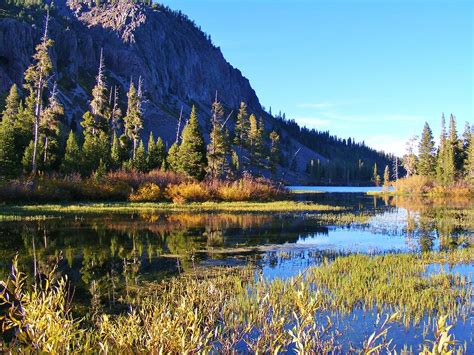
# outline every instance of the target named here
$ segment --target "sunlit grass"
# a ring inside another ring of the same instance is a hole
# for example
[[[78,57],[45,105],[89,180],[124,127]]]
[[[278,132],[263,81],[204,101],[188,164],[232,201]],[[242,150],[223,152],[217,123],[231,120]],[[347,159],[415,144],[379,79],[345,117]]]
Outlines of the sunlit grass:
[[[293,278],[271,281],[255,276],[255,270],[251,267],[209,269],[204,273],[199,269],[193,269],[181,276],[159,283],[141,283],[130,295],[128,312],[116,316],[100,311],[95,312],[88,319],[80,320],[73,317],[68,307],[68,295],[65,280],[52,281],[41,288],[36,287],[30,291],[26,288],[24,276],[14,266],[12,276],[5,284],[22,306],[13,307],[6,317],[6,325],[17,329],[15,340],[3,345],[4,351],[23,352],[90,352],[98,349],[103,352],[120,352],[133,353],[150,351],[172,353],[217,352],[227,353],[236,351],[270,353],[290,351],[325,353],[342,350],[336,336],[341,330],[335,328],[330,317],[323,321],[315,321],[317,313],[332,311],[348,314],[354,308],[377,309],[394,314],[387,322],[376,327],[376,331],[356,350],[367,353],[391,350],[389,339],[384,339],[391,324],[403,319],[405,323],[423,321],[425,315],[437,317],[441,314],[448,316],[439,318],[438,327],[435,335],[442,334],[452,340],[447,323],[463,315],[469,305],[472,289],[467,279],[458,275],[426,275],[427,264],[438,262],[474,262],[472,247],[463,251],[426,253],[422,255],[387,255],[374,257],[359,255],[338,258],[333,262],[325,262],[322,266],[309,268],[305,273]],[[455,344],[436,339],[446,351],[458,348]]]
[[[147,213],[156,212],[308,212],[331,211],[339,211],[344,209],[341,207],[292,201],[279,201],[275,202],[209,202],[180,204],[166,203],[96,203],[74,204],[55,204],[33,205],[5,205],[0,207],[0,220],[7,220],[37,216],[42,216],[41,218],[48,216],[84,215],[115,214]]]

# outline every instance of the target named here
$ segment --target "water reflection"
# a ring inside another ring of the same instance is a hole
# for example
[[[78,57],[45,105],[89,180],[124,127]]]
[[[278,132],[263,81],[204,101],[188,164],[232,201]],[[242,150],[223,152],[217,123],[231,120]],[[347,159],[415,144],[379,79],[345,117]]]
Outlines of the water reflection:
[[[325,258],[352,252],[374,253],[393,252],[414,252],[456,248],[472,241],[474,227],[472,203],[468,201],[453,201],[413,200],[389,197],[379,198],[356,194],[299,195],[297,198],[346,207],[351,214],[368,216],[365,220],[347,224],[323,222],[318,214],[296,213],[248,214],[212,214],[154,213],[40,221],[34,222],[0,222],[0,280],[7,277],[12,258],[18,253],[22,269],[34,275],[49,274],[59,264],[56,272],[66,274],[76,287],[75,299],[82,301],[82,305],[92,304],[93,313],[103,306],[118,307],[134,295],[141,281],[162,279],[198,266],[243,264],[250,262],[260,266],[262,272],[269,277],[288,277],[296,274],[308,266],[317,264]]]

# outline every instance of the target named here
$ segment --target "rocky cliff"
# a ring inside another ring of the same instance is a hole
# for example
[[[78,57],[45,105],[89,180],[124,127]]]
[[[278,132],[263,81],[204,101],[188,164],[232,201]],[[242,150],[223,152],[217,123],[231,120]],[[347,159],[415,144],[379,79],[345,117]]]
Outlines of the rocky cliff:
[[[100,51],[103,50],[109,85],[119,85],[123,99],[131,80],[143,79],[147,100],[145,119],[145,128],[159,131],[169,141],[174,135],[177,116],[182,105],[188,110],[191,103],[196,103],[202,111],[208,110],[217,90],[220,99],[226,107],[235,108],[244,100],[253,110],[260,111],[259,101],[248,80],[225,60],[219,48],[213,46],[205,35],[190,21],[182,15],[160,7],[155,9],[125,0],[120,0],[116,4],[98,7],[90,7],[84,4],[72,1],[65,3],[60,0],[56,5],[50,25],[50,36],[55,42],[52,53],[57,80],[66,109],[68,121],[77,125],[86,106],[89,94],[98,66]],[[29,64],[36,44],[42,35],[41,22],[31,23],[9,18],[0,20],[0,91],[5,92],[14,81],[20,84],[23,72]]]

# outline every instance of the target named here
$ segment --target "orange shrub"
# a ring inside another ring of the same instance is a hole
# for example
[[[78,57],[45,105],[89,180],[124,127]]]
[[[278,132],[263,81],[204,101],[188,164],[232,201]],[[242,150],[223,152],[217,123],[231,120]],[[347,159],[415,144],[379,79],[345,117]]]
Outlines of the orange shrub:
[[[154,170],[148,173],[139,172],[134,170],[130,171],[121,170],[114,172],[110,172],[101,179],[112,182],[121,182],[125,183],[131,187],[137,189],[141,186],[147,183],[153,183],[158,186],[162,189],[166,186],[172,184],[179,184],[190,179],[181,174],[168,171],[164,172],[160,170]]]
[[[417,195],[426,194],[434,188],[435,184],[433,179],[429,177],[416,175],[406,178],[400,179],[396,182],[395,186],[398,193],[407,194],[412,194]]]
[[[217,196],[220,200],[232,202],[230,201],[247,201],[251,199],[251,191],[248,189],[244,189],[240,180],[235,182],[221,185],[217,190]]]
[[[137,191],[132,193],[129,197],[129,200],[133,202],[152,202],[157,201],[162,197],[161,190],[159,186],[153,183],[145,183],[144,185],[140,186],[140,187]]]
[[[202,202],[211,200],[212,196],[208,190],[201,184],[194,182],[188,182],[175,185],[170,185],[166,188],[165,195],[171,200],[175,203],[196,202]]]

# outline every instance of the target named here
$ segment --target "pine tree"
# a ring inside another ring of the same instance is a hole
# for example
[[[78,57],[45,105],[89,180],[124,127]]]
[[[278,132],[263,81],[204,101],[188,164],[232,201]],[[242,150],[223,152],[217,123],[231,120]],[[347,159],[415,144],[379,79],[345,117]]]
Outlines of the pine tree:
[[[157,150],[157,145],[154,139],[153,133],[151,131],[150,134],[148,141],[147,150],[147,167],[149,171],[159,168],[160,165],[163,159],[161,155]]]
[[[239,157],[236,151],[234,150],[232,150],[231,155],[231,168],[233,172],[237,172],[240,171],[240,162]]]
[[[82,173],[84,174],[88,174],[98,169],[100,162],[108,167],[111,154],[110,153],[110,140],[108,135],[104,132],[100,132],[94,135],[90,134],[85,135],[84,143],[82,149],[82,168],[83,166]]]
[[[435,176],[435,146],[431,129],[428,123],[425,122],[420,142],[419,143],[418,166],[418,173],[423,176]]]
[[[223,132],[220,123],[214,123],[210,136],[210,142],[207,148],[207,155],[208,165],[207,167],[208,175],[213,178],[219,178],[224,176],[226,172],[225,170],[226,162],[226,145]]]
[[[5,101],[5,107],[2,113],[1,122],[12,125],[16,122],[19,113],[20,107],[20,94],[19,96],[17,85],[13,84]]]
[[[123,158],[123,154],[121,146],[120,141],[115,131],[114,130],[113,135],[111,150],[111,161],[110,159],[112,169],[115,170],[119,169],[121,166]]]
[[[92,91],[92,99],[90,103],[90,111],[85,112],[81,125],[84,129],[84,135],[100,136],[101,132],[108,135],[110,130],[109,123],[109,119],[111,116],[110,109],[108,105],[106,80],[105,77],[105,69],[103,51],[101,50],[98,74],[96,78],[96,83]]]
[[[32,163],[31,169],[33,174],[37,174],[37,163],[39,135],[39,130],[43,104],[43,92],[48,84],[48,78],[53,68],[52,62],[49,53],[49,48],[55,43],[48,37],[49,11],[47,14],[44,34],[40,44],[36,47],[36,51],[33,57],[34,63],[27,68],[24,76],[25,86],[29,91],[31,96],[34,97],[34,111],[33,134],[33,150],[31,159]]]
[[[22,155],[25,149],[33,138],[34,114],[34,106],[35,98],[31,94],[25,98],[24,103],[20,103],[18,115],[16,120],[14,124],[15,134],[15,141],[17,152],[18,154]]]
[[[264,149],[265,149],[264,142],[264,129],[263,120],[257,121],[256,115],[251,114],[249,118],[249,129],[247,139],[246,146],[249,150],[250,157],[249,162],[252,167],[263,167],[263,158],[265,154]]]
[[[212,106],[212,129],[210,135],[210,142],[207,147],[207,173],[212,178],[220,178],[225,176],[228,172],[229,165],[227,160],[228,152],[227,150],[228,146],[222,125],[220,121],[224,115],[224,111],[222,105],[218,102],[216,96],[216,99]]]
[[[147,157],[144,144],[142,140],[140,140],[139,144],[136,150],[135,155],[132,159],[132,165],[135,170],[142,172],[146,172],[147,170]]]
[[[462,173],[464,177],[468,177],[468,160],[470,145],[471,138],[474,133],[473,134],[473,129],[469,123],[470,122],[466,122],[465,124],[465,128],[463,133],[462,152],[461,156],[463,164],[462,169]]]
[[[68,137],[66,144],[65,152],[61,166],[61,171],[66,174],[77,172],[80,170],[81,153],[81,149],[78,143],[77,138],[73,131],[71,130]]]
[[[443,163],[443,173],[444,177],[443,180],[444,186],[448,186],[454,182],[456,177],[456,161],[458,150],[458,141],[456,129],[456,125],[455,120],[453,115],[451,115],[450,120],[450,124],[448,138],[446,141],[445,145]]]
[[[91,113],[94,117],[94,123],[93,130],[99,130],[105,133],[109,133],[109,128],[108,119],[110,115],[110,109],[108,105],[107,94],[107,88],[105,76],[105,69],[103,51],[102,49],[100,55],[99,69],[98,74],[96,78],[96,83],[92,91],[92,99],[90,105],[91,109]],[[93,134],[96,132],[92,132]],[[104,162],[101,163],[105,164]]]
[[[21,162],[24,170],[26,172],[30,170],[32,166],[34,153],[35,151],[35,147],[34,140],[31,140],[27,147],[26,147],[22,156]],[[43,151],[43,141],[39,140],[36,147],[36,153],[40,156],[42,155]],[[42,159],[38,159],[37,164],[37,170],[42,170],[43,168],[43,161]]]
[[[195,106],[193,106],[189,119],[183,130],[181,144],[178,151],[180,170],[190,176],[200,180],[204,177],[207,162],[206,157],[206,146],[200,129]]]
[[[12,177],[16,175],[18,171],[18,156],[15,148],[15,144],[13,130],[13,126],[6,124],[1,124],[0,127],[0,178],[8,178]]]
[[[46,169],[51,168],[57,159],[57,154],[53,153],[59,148],[58,141],[60,132],[59,121],[59,117],[64,114],[64,109],[57,99],[56,85],[54,85],[48,106],[42,112],[40,124],[40,130],[41,138],[43,141],[43,167]]]
[[[133,81],[130,85],[129,91],[127,95],[128,99],[128,103],[126,116],[124,118],[124,126],[126,135],[129,137],[133,144],[132,157],[134,157],[138,144],[140,138],[140,134],[143,127],[142,120],[142,114],[140,109],[141,105],[140,97],[137,92],[133,83]]]
[[[243,102],[241,102],[240,108],[237,116],[235,129],[235,133],[234,144],[240,147],[244,147],[246,142],[247,142],[249,130],[250,129],[249,125],[249,121],[246,104]]]
[[[388,165],[385,166],[384,175],[384,180],[383,185],[385,186],[389,186],[390,182],[390,170]]]
[[[446,150],[447,145],[446,142],[447,138],[446,131],[446,126],[444,113],[443,112],[441,122],[441,129],[440,140],[437,154],[436,171],[437,181],[443,185],[445,185],[445,174],[444,170],[445,166]]]
[[[270,169],[273,174],[277,173],[276,172],[277,167],[280,162],[281,158],[280,147],[280,137],[277,132],[273,131],[272,130],[269,137],[271,142],[270,153],[269,161],[270,163]]]
[[[170,170],[175,172],[179,172],[182,170],[179,158],[180,158],[179,151],[179,146],[176,142],[171,145],[171,146],[168,151],[166,162],[166,164]]]

